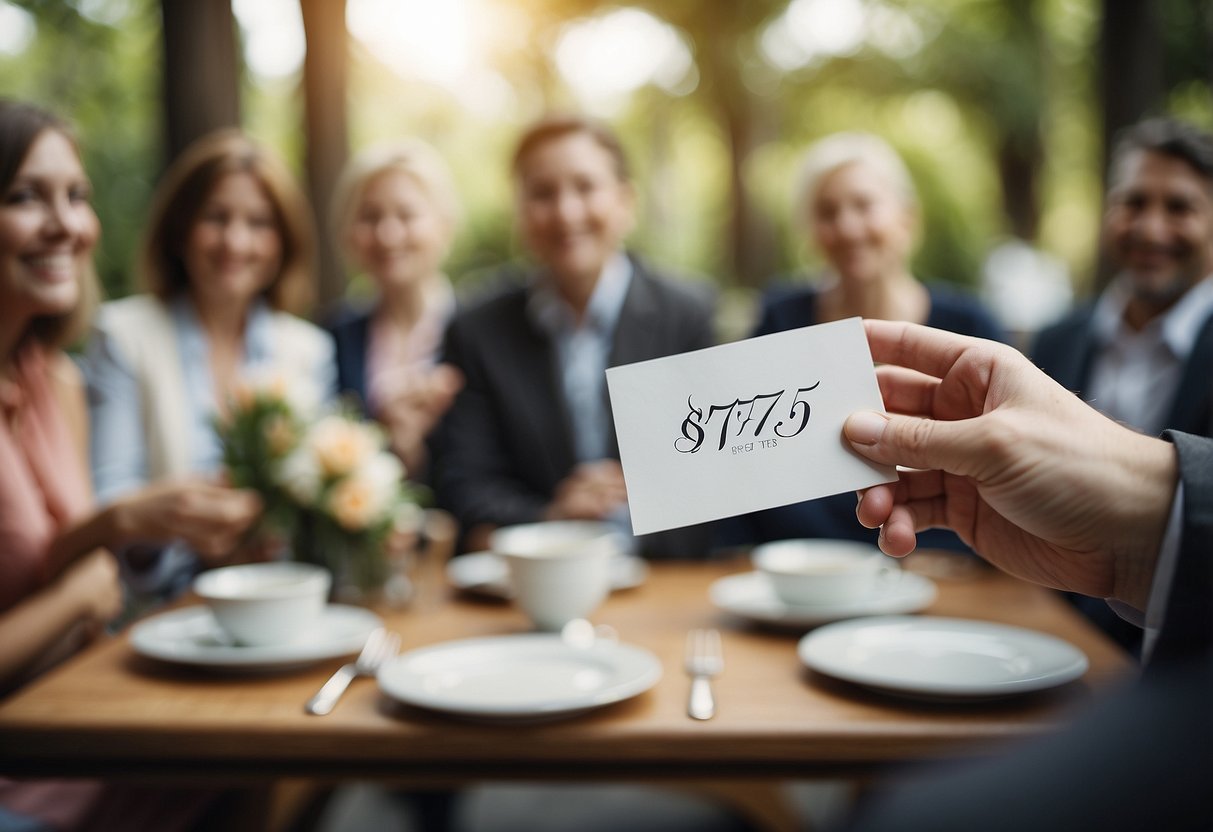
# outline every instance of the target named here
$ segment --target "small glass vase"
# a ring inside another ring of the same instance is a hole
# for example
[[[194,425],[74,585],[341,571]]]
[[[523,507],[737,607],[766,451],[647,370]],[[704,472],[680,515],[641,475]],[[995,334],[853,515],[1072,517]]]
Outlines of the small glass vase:
[[[389,563],[378,541],[367,535],[351,534],[340,527],[329,518],[314,512],[302,512],[297,519],[291,541],[292,556],[296,560],[320,565],[329,569],[333,576],[331,598],[335,602],[368,605],[376,604],[390,574]]]

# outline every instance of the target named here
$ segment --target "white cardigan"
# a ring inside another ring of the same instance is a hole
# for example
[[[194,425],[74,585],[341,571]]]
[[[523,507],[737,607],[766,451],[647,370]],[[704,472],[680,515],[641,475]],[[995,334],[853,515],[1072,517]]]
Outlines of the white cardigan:
[[[190,473],[190,464],[188,399],[177,335],[171,311],[163,301],[151,295],[137,295],[103,304],[94,324],[94,341],[104,339],[137,380],[140,414],[144,432],[148,482]],[[334,377],[334,351],[330,335],[314,325],[285,312],[270,312],[272,359],[274,368],[288,378],[301,377],[311,380]]]

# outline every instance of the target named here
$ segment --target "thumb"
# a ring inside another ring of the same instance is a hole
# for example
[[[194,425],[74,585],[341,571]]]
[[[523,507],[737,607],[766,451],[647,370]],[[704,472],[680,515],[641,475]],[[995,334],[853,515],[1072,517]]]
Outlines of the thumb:
[[[899,465],[911,468],[934,470],[965,476],[976,470],[975,462],[983,458],[983,447],[972,420],[944,421],[867,411],[851,414],[844,424],[843,434],[855,451],[873,461],[889,465]]]

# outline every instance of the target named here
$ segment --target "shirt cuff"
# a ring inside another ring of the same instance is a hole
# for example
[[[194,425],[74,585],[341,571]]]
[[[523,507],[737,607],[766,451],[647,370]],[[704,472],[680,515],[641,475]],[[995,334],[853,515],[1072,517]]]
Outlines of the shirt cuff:
[[[1107,599],[1108,606],[1121,618],[1144,629],[1142,652],[1143,662],[1148,658],[1163,622],[1177,564],[1182,534],[1184,484],[1181,479],[1176,489],[1156,565],[1145,612],[1140,611],[1124,602]]]

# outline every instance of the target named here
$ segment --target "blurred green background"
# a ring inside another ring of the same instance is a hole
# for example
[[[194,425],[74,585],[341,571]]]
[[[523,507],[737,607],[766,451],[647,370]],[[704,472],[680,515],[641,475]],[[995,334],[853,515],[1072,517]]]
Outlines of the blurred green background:
[[[886,136],[906,157],[922,195],[924,232],[914,268],[918,274],[975,287],[986,253],[1008,237],[1023,239],[1061,262],[1081,295],[1095,284],[1102,174],[1110,111],[1167,112],[1213,126],[1213,3],[1177,0],[1124,5],[1113,0],[659,0],[624,4],[563,0],[344,0],[345,111],[332,113],[352,149],[385,138],[415,134],[436,145],[454,169],[466,216],[447,269],[458,282],[516,255],[507,162],[518,128],[549,109],[584,110],[618,127],[633,157],[643,212],[632,246],[660,263],[704,274],[733,297],[750,298],[770,277],[813,267],[813,258],[790,221],[790,191],[799,152],[813,139],[837,130],[867,130]],[[111,296],[131,291],[129,263],[153,184],[166,159],[164,11],[192,0],[0,0],[0,93],[48,105],[77,123],[105,232],[98,263]],[[299,0],[193,0],[231,16],[236,49],[235,111],[246,129],[276,147],[306,180],[308,146],[304,103],[306,37]],[[1149,27],[1115,10],[1131,5],[1148,8]],[[328,298],[342,285],[330,275]]]

